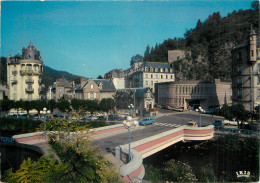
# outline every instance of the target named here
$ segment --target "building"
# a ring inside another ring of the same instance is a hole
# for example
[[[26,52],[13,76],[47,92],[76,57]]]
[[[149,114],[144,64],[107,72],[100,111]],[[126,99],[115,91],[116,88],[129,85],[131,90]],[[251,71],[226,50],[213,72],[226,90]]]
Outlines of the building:
[[[29,45],[27,48],[23,48],[22,51],[22,55],[10,56],[7,57],[7,82],[9,89],[9,96],[11,100],[35,100],[40,99],[40,95],[39,94],[41,90],[40,84],[41,82],[41,76],[43,72],[43,62],[40,53],[35,47],[31,41]]]
[[[111,80],[113,83],[117,91],[119,89],[124,89],[126,86],[126,75],[127,77],[126,71],[125,71],[122,69],[115,69],[109,72],[104,75],[104,79]]]
[[[180,50],[168,50],[168,63],[171,64],[176,61],[182,59],[186,58],[186,56],[191,56],[191,52],[190,51]]]
[[[111,80],[97,79],[91,79],[81,78],[81,86],[79,87],[77,87],[68,91],[68,94],[72,97],[70,98],[74,98],[86,100],[95,100],[95,99],[100,101],[101,100],[104,98],[114,98],[116,90],[116,89],[112,81]]]
[[[136,115],[140,116],[144,116],[146,115],[150,116],[151,109],[154,107],[154,96],[150,88],[131,88],[129,89],[121,89],[116,91],[115,100],[116,98],[118,110],[119,109],[122,109],[129,110],[129,106],[132,104],[134,107],[133,111],[136,111]]]
[[[231,87],[231,83],[225,82],[221,82],[217,78],[214,83],[204,82],[198,81],[192,80],[194,81],[182,81],[172,82],[160,83],[156,84],[155,98],[156,96],[155,102],[161,105],[175,107],[184,107],[185,110],[189,106],[197,109],[200,105],[203,109],[217,108],[225,104],[229,104],[233,101],[231,101],[232,92]]]
[[[235,46],[232,51],[232,87],[233,95],[232,100],[234,104],[243,104],[246,110],[253,112],[256,106],[260,105],[260,47],[260,41],[257,41],[257,37],[255,31],[251,28],[250,34],[248,38],[248,42]]]
[[[129,87],[132,88],[147,88],[147,87],[151,88],[151,91],[154,92],[154,89],[155,83],[167,82],[176,80],[174,75],[173,70],[168,63],[152,62],[145,62],[141,63],[139,62],[132,72],[132,74],[129,74],[128,78],[129,82]]]
[[[64,78],[61,78],[56,80],[53,85],[49,86],[47,93],[47,98],[48,100],[53,99],[56,101],[57,101],[62,98],[65,99],[70,99],[69,93],[67,92],[75,87],[74,82],[70,82]]]

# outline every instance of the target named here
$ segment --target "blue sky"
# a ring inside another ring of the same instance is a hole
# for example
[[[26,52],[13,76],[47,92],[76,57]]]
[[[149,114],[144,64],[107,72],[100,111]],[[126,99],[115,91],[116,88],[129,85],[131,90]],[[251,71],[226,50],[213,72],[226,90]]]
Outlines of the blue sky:
[[[5,56],[20,54],[23,47],[27,47],[31,40],[41,53],[44,64],[54,69],[68,72],[85,77],[94,78],[116,68],[128,69],[130,65],[130,61],[131,57],[137,54],[143,54],[148,43],[152,48],[157,43],[162,43],[165,39],[177,37],[182,37],[187,29],[194,28],[198,20],[205,21],[208,16],[214,12],[220,11],[221,16],[225,16],[235,10],[244,9],[250,9],[252,1],[246,0],[228,0],[224,1],[218,0],[205,0],[199,1],[195,0],[185,1],[178,0],[174,1],[73,1],[75,2],[57,1],[53,2],[49,1],[5,1],[1,3],[1,56]]]

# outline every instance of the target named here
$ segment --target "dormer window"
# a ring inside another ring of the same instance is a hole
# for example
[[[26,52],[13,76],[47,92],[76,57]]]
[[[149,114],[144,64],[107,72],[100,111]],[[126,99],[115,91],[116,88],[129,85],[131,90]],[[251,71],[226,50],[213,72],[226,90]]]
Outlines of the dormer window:
[[[155,68],[155,72],[158,72],[158,68]]]
[[[169,69],[165,68],[165,72],[168,72],[168,70]]]
[[[163,68],[162,69],[161,67],[160,72],[163,72]]]
[[[151,66],[150,71],[151,72],[153,72],[153,68]]]
[[[145,69],[146,73],[148,70],[148,68],[146,66]]]
[[[100,82],[98,85],[99,89],[102,89],[102,85],[104,85]]]

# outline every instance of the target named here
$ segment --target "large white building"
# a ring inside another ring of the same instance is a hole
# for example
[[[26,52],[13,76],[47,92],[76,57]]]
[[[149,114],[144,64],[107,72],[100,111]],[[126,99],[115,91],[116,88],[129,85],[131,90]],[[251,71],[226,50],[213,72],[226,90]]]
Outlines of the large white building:
[[[137,66],[129,76],[129,82],[130,88],[147,88],[147,87],[151,88],[151,91],[154,92],[155,84],[156,83],[175,81],[175,76],[173,72],[173,70],[168,63],[152,62],[139,62]]]
[[[42,59],[40,53],[35,47],[31,41],[29,45],[27,48],[23,48],[22,51],[22,55],[10,56],[7,57],[7,82],[9,89],[9,96],[11,100],[35,100],[40,99],[40,95],[39,94],[41,89],[40,86],[41,79],[40,78],[43,72],[43,64]]]
[[[104,75],[104,79],[107,79],[112,81],[116,89],[116,90],[121,89],[127,88],[126,87],[126,71],[122,69],[115,69],[109,72]]]

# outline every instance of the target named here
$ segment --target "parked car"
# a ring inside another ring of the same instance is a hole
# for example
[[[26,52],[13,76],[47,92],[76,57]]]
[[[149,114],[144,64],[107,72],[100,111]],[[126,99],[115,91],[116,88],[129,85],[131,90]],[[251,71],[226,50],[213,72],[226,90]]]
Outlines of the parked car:
[[[216,121],[212,124],[216,127],[223,127],[223,123],[222,120],[214,120]]]
[[[105,121],[107,118],[103,116],[98,116],[98,119],[97,120],[101,121]]]
[[[236,126],[238,125],[237,122],[237,121],[224,120],[223,123],[225,125],[229,125],[227,126],[231,125]]]
[[[198,127],[198,123],[194,121],[190,121],[186,124],[190,127]]]
[[[139,125],[144,125],[145,126],[146,125],[153,124],[157,121],[151,117],[147,117],[145,118],[140,121],[139,120]]]
[[[184,108],[182,107],[174,107],[173,110],[179,112],[183,112],[184,110]]]

